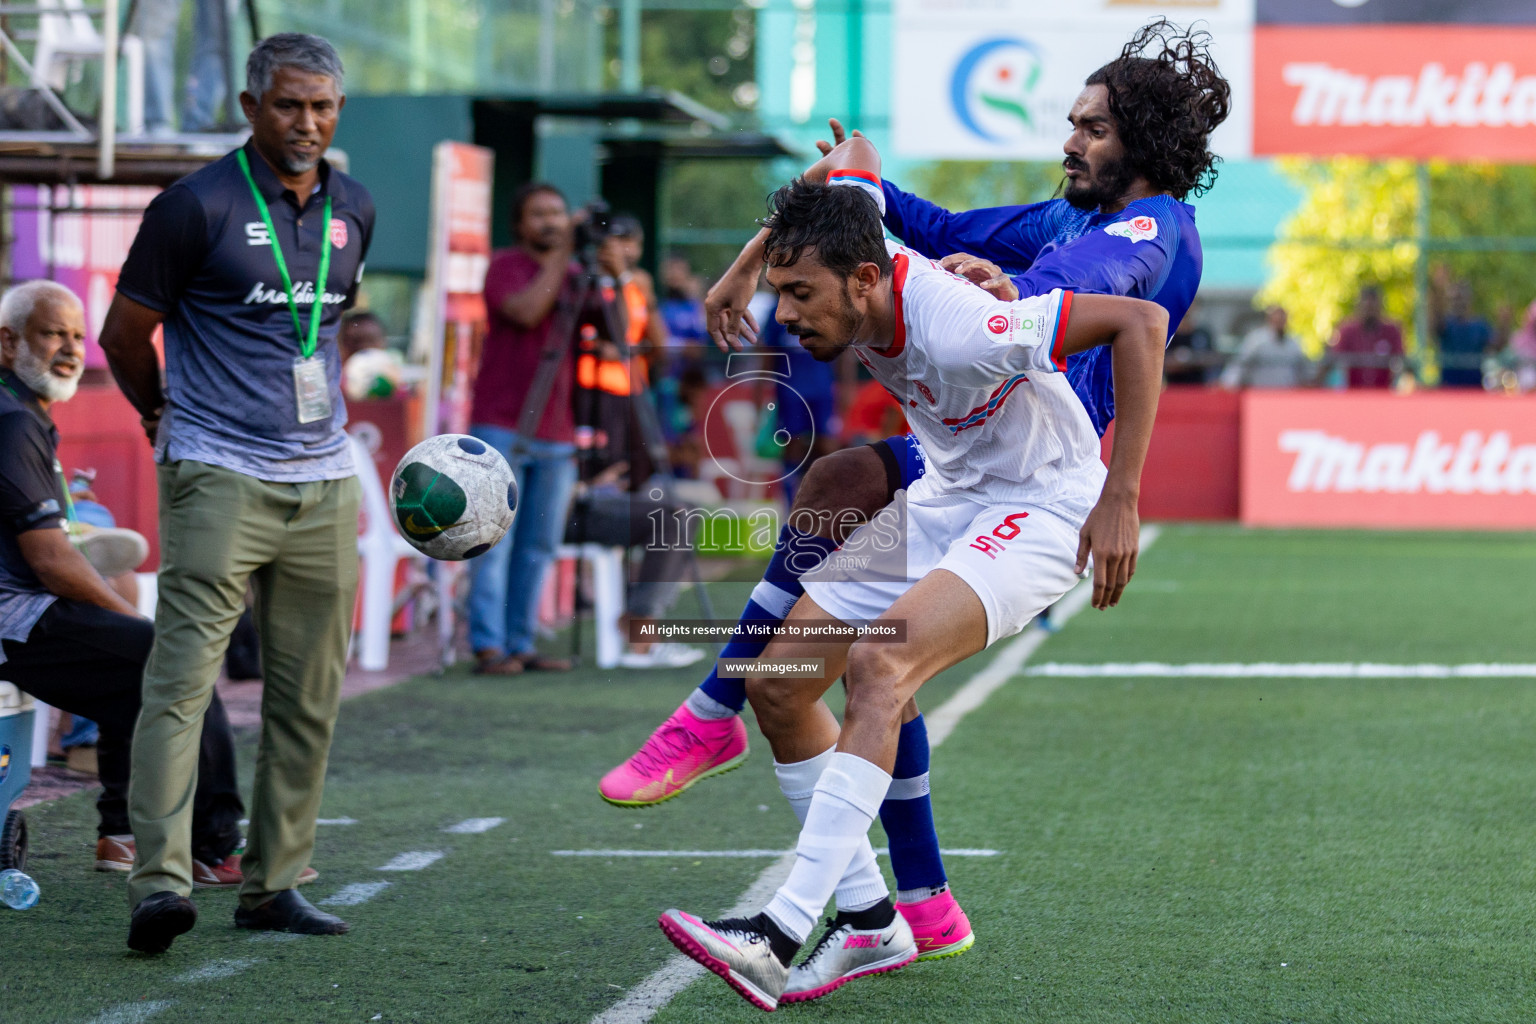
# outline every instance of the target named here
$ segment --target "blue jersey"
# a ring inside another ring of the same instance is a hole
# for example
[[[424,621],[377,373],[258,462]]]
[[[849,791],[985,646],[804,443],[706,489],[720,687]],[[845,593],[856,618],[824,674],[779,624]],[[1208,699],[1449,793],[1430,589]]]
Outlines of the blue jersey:
[[[1022,295],[1042,295],[1058,287],[1084,293],[1126,296],[1154,301],[1168,310],[1170,335],[1182,320],[1199,286],[1203,257],[1192,207],[1165,194],[1135,201],[1113,216],[1078,209],[1064,200],[953,213],[885,182],[886,226],[907,245],[935,259],[960,251],[992,261],[1013,277]],[[1100,436],[1115,414],[1110,349],[1102,346],[1068,357],[1068,378]]]

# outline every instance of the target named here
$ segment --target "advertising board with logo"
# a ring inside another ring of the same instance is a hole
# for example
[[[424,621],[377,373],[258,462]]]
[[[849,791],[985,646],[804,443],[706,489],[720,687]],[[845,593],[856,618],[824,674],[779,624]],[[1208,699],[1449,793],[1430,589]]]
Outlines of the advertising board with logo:
[[[1258,154],[1354,154],[1378,157],[1473,158],[1501,161],[1536,161],[1536,25],[1471,26],[1394,24],[1362,26],[1262,25],[1255,30],[1254,93],[1255,97],[1254,152]]]
[[[1536,529],[1536,398],[1446,393],[1391,394],[1247,391],[1241,398],[1241,521],[1252,526],[1276,526]]]
[[[434,147],[432,237],[423,307],[431,318],[420,325],[414,346],[426,357],[430,369],[423,435],[467,432],[473,378],[488,320],[482,293],[491,250],[491,192],[494,152],[485,148],[446,140]]]
[[[86,366],[105,367],[105,358],[96,340],[115,291],[119,273],[142,219],[142,212],[160,189],[140,186],[12,186],[11,193],[13,236],[11,255],[12,280],[51,279],[72,289],[82,300],[86,313]]]
[[[1181,24],[1198,20],[1212,33],[1212,52],[1228,79],[1245,83],[1251,76],[1252,0],[1188,0],[1151,4],[1130,0],[1095,0],[1073,5],[1024,0],[897,0],[894,37],[892,109],[894,144],[897,154],[915,158],[951,158],[1059,160],[1069,128],[1066,116],[1089,74],[1114,58],[1139,27],[1160,13]],[[1226,156],[1246,155],[1251,139],[1251,89],[1234,89],[1232,115],[1213,140],[1213,146]]]

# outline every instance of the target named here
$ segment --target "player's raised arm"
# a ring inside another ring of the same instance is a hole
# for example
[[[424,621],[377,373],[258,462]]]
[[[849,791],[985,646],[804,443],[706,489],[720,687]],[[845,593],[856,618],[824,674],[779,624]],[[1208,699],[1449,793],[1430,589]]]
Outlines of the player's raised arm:
[[[1062,337],[1063,356],[1102,344],[1110,344],[1117,409],[1115,435],[1106,481],[1100,499],[1081,529],[1077,570],[1084,570],[1090,553],[1094,556],[1093,607],[1103,610],[1116,604],[1135,570],[1139,545],[1139,515],[1137,510],[1141,475],[1150,441],[1159,396],[1168,317],[1165,310],[1153,302],[1114,296],[1076,295]]]
[[[764,259],[763,248],[767,230],[762,230],[746,245],[731,266],[708,292],[705,299],[706,325],[712,339],[723,352],[741,348],[743,339],[750,344],[756,341],[758,326],[748,309]],[[880,158],[877,149],[866,139],[856,134],[834,146],[805,172],[805,180],[824,183],[834,171],[843,170],[866,177],[879,189]]]

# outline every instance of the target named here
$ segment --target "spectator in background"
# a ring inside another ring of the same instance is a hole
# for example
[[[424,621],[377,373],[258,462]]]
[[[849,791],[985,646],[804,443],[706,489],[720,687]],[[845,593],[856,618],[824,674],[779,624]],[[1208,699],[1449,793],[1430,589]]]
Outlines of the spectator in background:
[[[370,311],[363,310],[353,312],[344,317],[338,332],[338,344],[340,357],[343,364],[358,351],[387,348],[387,333],[383,322],[378,315]]]
[[[1199,304],[1197,299],[1191,301],[1189,307],[1170,340],[1165,359],[1165,383],[1184,385],[1206,383],[1211,377],[1220,358],[1210,331],[1198,323]]]
[[[1346,386],[1351,389],[1387,389],[1392,387],[1403,368],[1404,347],[1400,327],[1382,316],[1382,294],[1376,285],[1366,285],[1359,290],[1355,317],[1342,323],[1337,330],[1326,359],[1325,368],[1330,370],[1336,365],[1344,368]]]
[[[1509,354],[1513,361],[1517,382],[1522,391],[1536,391],[1536,301],[1533,301],[1526,309],[1522,325],[1512,333],[1509,342]]]
[[[512,203],[513,247],[493,253],[483,286],[489,321],[472,399],[470,432],[506,456],[517,479],[521,505],[509,535],[473,562],[469,607],[469,632],[477,673],[506,676],[532,669],[568,670],[569,662],[540,656],[535,647],[536,616],[545,575],[562,538],[577,474],[573,401],[576,353],[574,339],[554,335],[560,298],[573,287],[581,269],[573,260],[573,224],[563,195],[552,185],[533,181],[516,191]],[[559,351],[558,369],[545,392],[532,393],[542,353]],[[525,406],[541,408],[529,437],[519,433]]]
[[[1493,332],[1488,320],[1471,313],[1472,291],[1466,281],[1456,281],[1450,288],[1447,313],[1441,318],[1436,333],[1440,359],[1440,383],[1445,388],[1483,388],[1483,358],[1494,350]]]
[[[704,290],[703,284],[694,273],[686,257],[673,253],[664,258],[661,268],[662,277],[661,312],[667,331],[667,345],[672,346],[702,346],[709,343],[702,298]]]
[[[1288,332],[1288,315],[1283,307],[1276,305],[1265,310],[1265,322],[1248,333],[1222,374],[1221,385],[1231,389],[1248,387],[1263,388],[1296,388],[1310,383],[1313,376],[1313,365],[1295,336]]]
[[[226,58],[231,44],[227,0],[194,0],[193,50],[191,64],[185,80],[185,92],[181,115],[182,132],[214,131],[227,119],[225,106],[228,95],[229,70]],[[175,100],[177,36],[184,0],[137,0],[131,31],[143,40],[145,52],[144,106],[146,131],[152,135],[172,135],[176,129],[172,119]]]

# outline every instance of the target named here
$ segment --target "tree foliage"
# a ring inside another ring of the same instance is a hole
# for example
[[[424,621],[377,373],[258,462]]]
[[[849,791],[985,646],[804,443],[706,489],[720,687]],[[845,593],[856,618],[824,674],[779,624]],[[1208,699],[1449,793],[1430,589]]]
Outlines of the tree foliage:
[[[917,166],[905,188],[947,209],[962,210],[1037,202],[1052,198],[1062,178],[1061,165],[1046,162],[965,161],[934,161]]]
[[[1342,157],[1320,161],[1282,159],[1281,169],[1304,189],[1303,202],[1281,226],[1269,253],[1270,277],[1255,299],[1259,305],[1279,304],[1287,309],[1293,329],[1315,355],[1350,311],[1362,286],[1374,283],[1382,288],[1386,315],[1402,323],[1410,352],[1420,347],[1414,319],[1420,300],[1434,305],[1439,295],[1418,295],[1416,271],[1421,248],[1418,233],[1421,202],[1428,202],[1427,271],[1433,293],[1455,278],[1471,285],[1475,311],[1497,322],[1506,322],[1511,308],[1523,307],[1536,292],[1531,253],[1518,250],[1536,241],[1536,167],[1434,162],[1427,167],[1428,195],[1421,195],[1421,179],[1414,163],[1406,160],[1380,161]]]

